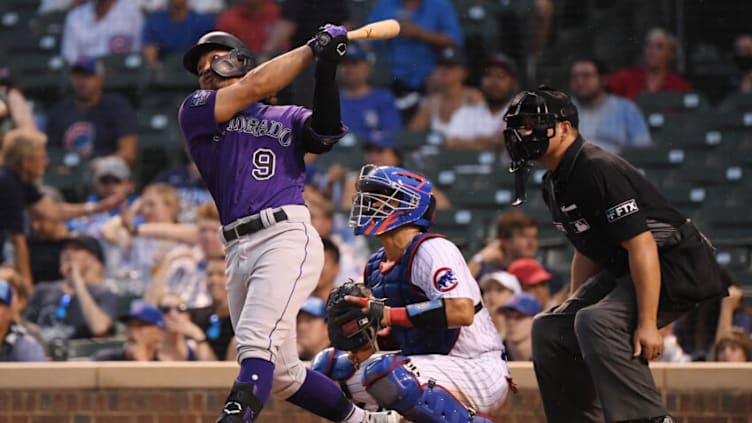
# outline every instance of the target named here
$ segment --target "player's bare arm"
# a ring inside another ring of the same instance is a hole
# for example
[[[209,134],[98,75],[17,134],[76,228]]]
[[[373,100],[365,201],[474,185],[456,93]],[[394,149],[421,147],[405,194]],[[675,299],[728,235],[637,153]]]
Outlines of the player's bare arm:
[[[223,123],[228,121],[236,114],[254,103],[264,99],[279,91],[291,83],[300,72],[313,61],[314,57],[312,50],[306,46],[302,46],[266,62],[253,69],[235,83],[218,90],[215,105],[215,118],[218,123]],[[200,75],[210,69],[212,58],[229,53],[220,51],[206,54],[199,62]]]
[[[656,241],[650,231],[646,231],[638,235],[622,242],[621,245],[628,251],[630,272],[635,286],[638,310],[638,323],[634,335],[634,356],[642,355],[650,361],[659,357],[663,346],[663,340],[657,328],[657,318],[661,279],[660,265]]]
[[[586,280],[600,271],[601,267],[595,262],[577,250],[575,250],[571,265],[570,288],[570,294],[575,292]]]

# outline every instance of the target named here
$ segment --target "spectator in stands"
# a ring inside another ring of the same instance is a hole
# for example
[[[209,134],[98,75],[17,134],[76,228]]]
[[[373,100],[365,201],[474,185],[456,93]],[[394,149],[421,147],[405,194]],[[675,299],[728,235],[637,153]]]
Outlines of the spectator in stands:
[[[314,296],[308,298],[300,310],[297,317],[297,339],[298,353],[301,360],[308,361],[312,359],[314,355],[331,345],[328,335],[326,320],[326,301]]]
[[[126,162],[118,156],[108,156],[92,161],[93,175],[93,192],[86,200],[90,202],[96,202],[117,192],[132,193],[134,186],[131,176],[131,172]],[[72,230],[90,235],[101,240],[102,236],[101,230],[104,223],[114,216],[120,215],[121,210],[118,208],[107,211],[80,217],[67,222],[68,228]],[[126,203],[131,204],[135,199],[131,194]]]
[[[32,274],[33,279],[35,283],[55,281],[62,279],[60,271],[60,253],[64,244],[70,235],[70,231],[63,220],[57,215],[47,216],[32,209],[30,214],[33,233],[27,240]],[[54,188],[47,186],[42,186],[39,191],[51,199],[56,205],[64,202],[62,195]]]
[[[345,25],[349,18],[348,2],[344,0],[311,1],[307,0],[287,0],[281,3],[280,17],[259,54],[259,61],[262,62],[272,57],[276,54],[305,44],[310,37],[317,32],[317,28],[325,23],[340,25]],[[313,66],[308,66],[296,78],[289,89],[288,100],[278,100],[282,103],[290,103],[310,107],[313,96]]]
[[[189,8],[188,0],[169,0],[166,10],[156,12],[146,17],[143,34],[143,48],[142,53],[147,63],[152,64],[157,62],[165,57],[174,53],[187,51],[201,36],[214,28],[214,22],[211,16],[195,12]]]
[[[90,202],[82,204],[65,203],[56,203],[37,189],[36,182],[43,177],[47,163],[45,135],[36,131],[23,129],[16,129],[6,134],[2,150],[2,158],[3,166],[0,166],[0,195],[0,246],[4,245],[6,239],[10,241],[14,252],[14,265],[21,275],[25,284],[31,289],[33,282],[24,227],[24,211],[29,207],[33,213],[49,219],[59,218],[66,219],[112,209],[118,206],[124,199],[123,193],[116,193],[98,202]],[[0,263],[8,258],[3,256],[3,250],[0,250]]]
[[[737,80],[735,85],[740,93],[752,93],[752,34],[747,33],[738,35],[734,42],[734,60],[739,70],[739,75],[736,76]]]
[[[103,272],[104,266],[104,254],[101,246],[96,239],[85,235],[75,235],[66,242],[61,253],[61,273],[64,279],[58,282],[37,285],[34,289],[24,316],[41,328],[45,340],[102,337],[113,333],[118,300],[116,295],[104,284]]]
[[[734,280],[730,272],[726,269],[722,267],[722,275],[730,285],[728,288],[728,296],[721,299],[721,303],[716,332],[717,335],[724,333],[733,327],[737,327],[749,334],[751,329],[750,320],[750,316],[744,308],[743,289],[738,286],[738,282]]]
[[[371,71],[371,61],[362,44],[352,41],[347,48],[347,52],[337,72],[337,78],[340,88],[340,96],[342,119],[343,124],[347,126],[350,132],[362,140],[367,138],[372,131],[389,131],[394,133],[402,129],[401,117],[396,106],[396,99],[390,91],[380,88],[370,87],[369,78]]]
[[[311,297],[316,297],[325,302],[327,301],[329,294],[334,287],[340,285],[336,279],[338,274],[340,273],[340,251],[336,244],[328,238],[321,238],[324,246],[324,265],[317,286],[311,294]]]
[[[236,350],[232,346],[234,342],[234,333],[230,317],[226,285],[225,260],[224,254],[206,257],[206,276],[207,286],[212,302],[211,306],[194,311],[193,321],[202,328],[217,359],[231,361],[236,359]]]
[[[608,81],[607,76],[608,72],[604,63],[597,58],[584,58],[574,61],[570,67],[570,91],[580,116],[579,129],[584,138],[607,150],[618,154],[625,148],[645,147],[651,144],[650,134],[644,118],[637,106],[629,99],[609,94],[607,90]]]
[[[252,53],[260,53],[269,40],[269,38],[280,16],[280,6],[272,0],[242,0],[227,9],[218,17],[216,26],[217,30],[228,32],[236,36],[249,48]]]
[[[107,263],[130,277],[129,291],[136,295],[144,295],[152,282],[159,280],[159,288],[151,292],[150,300],[155,301],[165,292],[175,292],[185,296],[185,300],[192,307],[208,305],[209,299],[202,281],[188,276],[196,272],[198,259],[194,251],[185,243],[173,240],[165,236],[154,236],[154,232],[159,232],[164,224],[176,225],[180,203],[176,190],[168,184],[156,183],[145,187],[140,198],[135,201],[127,211],[113,217],[102,226],[102,235],[109,248],[118,248],[122,254],[122,261]],[[156,230],[147,226],[141,233],[141,225],[158,224]]]
[[[531,16],[530,28],[534,28],[530,33],[530,49],[532,54],[537,57],[541,56],[546,48],[549,44],[552,38],[554,27],[555,4],[554,0],[533,0],[533,8]]]
[[[747,332],[739,328],[731,328],[720,334],[716,342],[713,350],[713,354],[715,361],[726,362],[748,362],[752,361],[752,340]]]
[[[13,320],[13,294],[11,286],[6,280],[0,278],[0,362],[15,362],[46,361],[46,357],[42,346],[27,332],[25,328]]]
[[[85,58],[74,63],[71,72],[71,82],[73,90],[73,97],[63,99],[50,110],[47,131],[51,146],[78,153],[83,159],[97,158],[110,155],[117,155],[131,165],[135,162],[137,151],[136,116],[127,100],[120,94],[105,94],[102,90],[104,78],[104,65],[100,60]]]
[[[532,355],[531,330],[534,316],[541,312],[542,308],[535,298],[528,294],[524,293],[520,293],[511,296],[507,302],[496,310],[496,313],[503,314],[506,326],[504,343],[507,360],[512,361],[532,361]]]
[[[202,14],[216,14],[222,12],[226,7],[225,0],[188,0],[187,4],[189,9]],[[168,7],[169,0],[140,0],[139,2],[142,10],[148,13],[152,13],[163,10]]]
[[[489,242],[479,252],[474,255],[468,263],[469,268],[476,279],[480,278],[486,273],[498,270],[506,270],[513,260],[525,257],[534,258],[538,253],[538,241],[540,226],[537,220],[522,210],[515,210],[510,212],[501,214],[498,219],[496,227],[496,239]],[[550,269],[545,269],[554,276],[549,285],[550,291],[556,301],[566,294],[567,290],[562,290],[563,286],[560,276]]]
[[[663,352],[660,359],[661,362],[678,363],[683,363],[692,361],[690,356],[684,352],[673,330],[674,326],[674,322],[658,330],[663,338]]]
[[[484,62],[480,88],[483,95],[492,118],[492,122],[491,126],[496,129],[496,139],[494,140],[498,146],[503,146],[503,134],[506,124],[503,118],[513,97],[519,90],[518,69],[513,60],[504,54],[498,53],[487,58]]]
[[[37,128],[32,111],[22,91],[11,81],[8,67],[4,67],[0,69],[0,147],[2,147],[2,140],[5,133],[14,128],[18,128],[36,130]]]
[[[196,221],[196,213],[197,207],[204,203],[214,202],[194,162],[188,159],[185,165],[165,170],[159,173],[151,183],[166,183],[173,186],[177,191],[180,197],[180,213],[177,220],[182,223],[192,223]]]
[[[208,337],[200,327],[191,321],[188,305],[184,303],[179,295],[167,293],[161,298],[158,306],[163,315],[165,326],[161,344],[159,348],[159,361],[213,361],[217,359],[208,341]]]
[[[521,285],[522,291],[534,297],[540,305],[546,309],[555,305],[550,303],[551,297],[549,285],[553,275],[544,268],[540,262],[533,258],[527,257],[523,257],[515,260],[510,263],[507,269],[508,272],[516,276]]]
[[[678,48],[676,38],[666,30],[659,28],[652,28],[645,37],[644,62],[642,67],[617,70],[608,78],[608,85],[611,93],[634,100],[644,93],[669,92],[688,92],[692,90],[692,85],[672,70]]]
[[[100,57],[114,54],[140,52],[143,23],[143,17],[137,2],[130,0],[93,0],[82,4],[68,12],[65,22],[62,39],[62,56],[69,64],[73,64],[84,57]]]
[[[409,121],[419,104],[421,97],[425,92],[425,82],[436,66],[437,56],[436,52],[448,48],[461,48],[463,44],[463,37],[456,12],[450,1],[446,0],[379,0],[375,5],[367,21],[372,22],[389,18],[399,20],[401,28],[399,37],[381,44],[384,48],[381,53],[385,56],[385,61],[390,64],[393,83],[391,87],[398,99],[398,108],[402,111],[404,120]]]
[[[505,271],[497,271],[484,275],[478,282],[482,293],[483,303],[488,310],[494,311],[506,304],[509,299],[512,295],[521,293],[520,283],[516,277],[510,273]],[[492,313],[492,319],[499,335],[503,339],[505,338],[506,326],[503,313]]]
[[[436,93],[429,95],[421,105],[418,111],[410,122],[409,130],[424,131],[429,130],[442,136],[446,147],[452,149],[491,149],[499,147],[498,132],[493,124],[491,115],[479,90],[465,85],[467,74],[466,62],[463,53],[456,49],[445,49],[439,55],[433,77]]]
[[[164,336],[165,323],[162,313],[156,306],[138,301],[132,304],[126,320],[126,342],[121,348],[109,349],[99,351],[92,356],[92,360],[97,361],[159,361],[159,348]]]

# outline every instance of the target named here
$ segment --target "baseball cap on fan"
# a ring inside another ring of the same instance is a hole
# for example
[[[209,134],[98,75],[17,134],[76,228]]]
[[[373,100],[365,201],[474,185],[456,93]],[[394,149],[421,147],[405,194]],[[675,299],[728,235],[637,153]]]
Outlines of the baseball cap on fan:
[[[317,317],[324,319],[326,318],[326,305],[324,301],[320,298],[311,296],[312,297],[308,297],[304,304],[301,308],[300,311],[311,315]]]
[[[513,294],[517,294],[521,292],[521,288],[520,283],[516,276],[506,271],[495,271],[497,272],[488,273],[481,277],[479,281],[480,288],[485,291],[494,283],[496,283],[513,292]]]
[[[502,53],[498,53],[490,56],[484,60],[482,66],[484,69],[492,67],[499,67],[505,69],[515,80],[518,76],[518,70],[517,66],[513,60],[506,55]]]
[[[366,151],[371,148],[389,149],[397,151],[401,150],[400,144],[395,135],[392,131],[384,130],[375,130],[370,132],[368,136],[364,141],[363,147]]]
[[[516,276],[519,281],[524,285],[535,285],[541,283],[550,281],[554,276],[549,272],[536,260],[532,258],[520,258],[511,262],[507,270],[510,273]]]
[[[351,41],[347,47],[346,54],[343,58],[343,62],[355,63],[364,61],[368,61],[370,62],[368,53],[366,51],[363,47],[362,43],[355,41]]]
[[[523,314],[527,316],[532,317],[536,315],[542,311],[542,307],[532,295],[524,293],[516,294],[510,297],[506,303],[497,309],[497,313],[501,313],[512,310]]]
[[[85,57],[81,57],[73,64],[71,68],[71,72],[75,74],[96,75],[100,75],[104,73],[104,64],[99,60],[95,58]]]
[[[129,180],[131,176],[129,167],[123,159],[115,156],[106,157],[94,160],[93,164],[94,170],[94,179],[97,180],[106,176],[113,176],[122,182]]]
[[[466,66],[467,62],[466,58],[464,54],[460,49],[454,48],[445,48],[439,52],[436,60],[438,65],[453,66]]]

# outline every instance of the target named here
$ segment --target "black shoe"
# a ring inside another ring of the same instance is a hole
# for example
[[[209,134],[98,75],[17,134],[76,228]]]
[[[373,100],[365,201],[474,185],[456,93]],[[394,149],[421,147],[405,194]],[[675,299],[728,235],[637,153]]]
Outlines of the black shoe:
[[[222,413],[216,421],[216,423],[248,423],[253,422],[260,412],[263,407],[263,403],[255,396],[255,384],[251,383],[244,383],[236,381],[224,405]]]

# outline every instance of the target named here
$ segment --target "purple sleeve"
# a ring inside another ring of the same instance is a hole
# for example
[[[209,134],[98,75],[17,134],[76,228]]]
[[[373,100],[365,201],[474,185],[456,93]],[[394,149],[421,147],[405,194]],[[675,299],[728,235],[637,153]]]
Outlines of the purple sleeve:
[[[189,145],[195,142],[203,140],[210,140],[213,135],[217,132],[218,128],[215,118],[214,110],[215,110],[216,91],[212,90],[197,90],[186,98],[180,108],[178,117],[180,126],[186,141]]]

